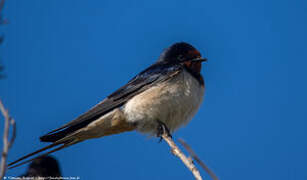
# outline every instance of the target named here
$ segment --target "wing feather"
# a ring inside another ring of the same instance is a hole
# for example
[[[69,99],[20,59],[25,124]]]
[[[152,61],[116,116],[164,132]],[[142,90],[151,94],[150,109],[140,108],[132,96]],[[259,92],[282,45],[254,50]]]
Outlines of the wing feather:
[[[101,116],[113,110],[114,109],[123,105],[130,99],[134,96],[142,92],[160,82],[166,81],[166,80],[180,72],[182,69],[182,65],[177,65],[156,63],[140,73],[131,80],[125,85],[110,95],[101,102],[82,115],[68,123],[56,129],[41,137],[40,136],[41,141],[48,142],[54,142],[79,129],[84,127]]]

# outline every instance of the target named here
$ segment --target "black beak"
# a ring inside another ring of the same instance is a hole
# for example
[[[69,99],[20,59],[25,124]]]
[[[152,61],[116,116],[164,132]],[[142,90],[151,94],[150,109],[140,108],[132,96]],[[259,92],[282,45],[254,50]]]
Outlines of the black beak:
[[[206,62],[207,60],[207,58],[202,58],[201,57],[193,59],[190,61],[195,62]]]

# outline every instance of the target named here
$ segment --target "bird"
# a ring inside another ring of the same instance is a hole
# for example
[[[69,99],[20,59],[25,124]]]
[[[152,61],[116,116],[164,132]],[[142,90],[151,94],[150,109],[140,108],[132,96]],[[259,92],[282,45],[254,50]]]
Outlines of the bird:
[[[10,169],[34,160],[35,158],[24,160],[38,154],[44,152],[40,157],[92,138],[97,138],[134,130],[147,135],[161,137],[164,132],[169,135],[182,126],[187,124],[197,112],[203,99],[205,89],[205,85],[203,77],[201,73],[202,63],[207,61],[195,47],[188,43],[184,42],[177,42],[163,50],[156,62],[138,74],[125,84],[82,115],[58,128],[40,137],[40,141],[52,143],[43,148],[28,154],[7,165]],[[45,152],[49,149],[51,151]]]
[[[23,179],[29,178],[36,179],[44,179],[48,180],[55,179],[60,179],[61,175],[61,172],[58,161],[53,157],[51,156],[44,156],[37,158],[31,162],[28,168],[26,173],[20,176]]]

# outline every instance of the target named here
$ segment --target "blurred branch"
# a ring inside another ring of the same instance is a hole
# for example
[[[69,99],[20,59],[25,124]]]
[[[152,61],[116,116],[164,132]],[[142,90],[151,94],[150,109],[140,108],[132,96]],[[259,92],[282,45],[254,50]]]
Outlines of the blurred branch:
[[[0,64],[0,79],[1,79],[5,76],[1,74],[3,72],[4,68],[4,66]],[[0,36],[0,46],[2,44],[4,40],[4,36]],[[1,11],[0,10],[0,15],[1,16]],[[0,17],[0,22],[1,20],[1,18],[2,17]]]
[[[2,13],[4,8],[5,0],[0,0],[0,24],[8,24],[8,22],[5,18],[4,20]]]
[[[4,7],[5,0],[1,0],[0,3],[0,11],[1,13]]]
[[[165,132],[162,136],[163,139],[167,142],[171,149],[171,152],[181,160],[185,165],[192,173],[194,176],[196,180],[202,180],[202,178],[198,170],[193,163],[191,159],[187,158],[175,143],[170,136],[166,133]]]
[[[218,178],[213,171],[208,168],[209,167],[205,165],[197,155],[192,149],[183,139],[180,139],[178,140],[181,144],[188,152],[195,161],[208,173],[213,180],[219,180]]]
[[[4,66],[0,64],[0,79],[4,78],[5,76],[2,74],[1,73],[3,72],[4,68]]]
[[[3,143],[3,149],[1,161],[0,168],[0,179],[3,179],[4,176],[6,171],[6,162],[9,148],[11,147],[14,142],[16,135],[16,124],[14,119],[9,116],[8,110],[6,110],[1,100],[0,101],[0,110],[4,118],[5,124],[4,128]],[[9,139],[9,130],[11,125],[12,127],[12,136],[10,140]]]
[[[0,0],[0,25],[6,24],[9,22],[3,18],[3,12],[5,1],[6,0]],[[4,36],[2,35],[0,35],[0,44],[2,44],[4,40]],[[0,63],[0,72],[1,74],[4,68]],[[4,77],[4,75],[0,74],[0,79]]]

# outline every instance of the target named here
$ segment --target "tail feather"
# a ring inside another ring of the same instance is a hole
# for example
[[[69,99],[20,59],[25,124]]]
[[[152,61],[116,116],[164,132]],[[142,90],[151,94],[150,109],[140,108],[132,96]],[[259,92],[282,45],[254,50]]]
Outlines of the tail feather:
[[[87,124],[83,123],[81,123],[76,125],[68,127],[59,131],[55,132],[55,130],[50,132],[47,134],[40,137],[40,141],[45,142],[54,142],[58,141],[67,136],[72,134],[77,131],[85,127],[86,127]]]
[[[50,145],[49,145],[34,152],[28,154],[8,164],[8,166],[11,166],[27,158],[35,155],[46,150],[54,147],[60,145],[60,143],[54,143]]]
[[[68,129],[65,129],[61,131],[54,133],[49,133],[40,137],[40,141],[45,142],[55,142],[63,138],[74,131],[74,128],[72,131],[71,128],[66,128]]]
[[[30,159],[14,165],[14,164],[9,165],[9,168],[7,169],[11,169],[22,165],[32,161],[37,158],[45,156],[53,152],[55,152],[64,148],[68,146],[65,145],[62,145],[62,146],[55,148],[55,149],[43,154]]]
[[[79,142],[82,142],[77,140],[71,140],[73,141],[60,142],[56,142],[43,148],[31,153],[24,156],[20,158],[15,161],[8,164],[8,169],[11,169],[22,165],[32,161],[37,158],[40,157],[45,156],[49,154],[60,150],[70,146]],[[25,161],[24,161],[23,160],[33,156],[39,153],[47,150],[52,148],[55,147],[56,147],[56,148],[52,150],[37,156]],[[21,161],[23,161],[24,162],[19,163]],[[61,146],[59,146],[60,144]],[[58,145],[59,147],[57,147]]]
[[[58,132],[51,133],[45,134],[47,135],[41,137],[41,141],[51,142],[53,143],[49,145],[32,153],[28,154],[9,164],[8,165],[9,169],[14,168],[29,162],[33,160],[38,157],[44,156],[62,149],[72,145],[83,141],[87,139],[102,137],[120,133],[134,130],[136,128],[134,124],[127,122],[123,113],[120,109],[116,109],[98,119],[84,127],[80,125],[76,125],[63,130]],[[55,148],[52,150],[25,161],[24,160],[35,155],[52,148]]]

